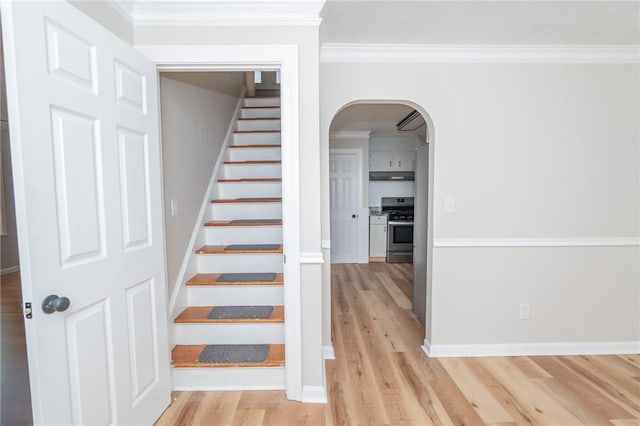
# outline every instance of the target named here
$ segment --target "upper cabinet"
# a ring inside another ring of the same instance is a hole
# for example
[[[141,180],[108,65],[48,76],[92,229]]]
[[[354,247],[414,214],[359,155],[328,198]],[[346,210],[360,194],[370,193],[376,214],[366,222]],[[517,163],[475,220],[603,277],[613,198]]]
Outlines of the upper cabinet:
[[[404,133],[398,132],[394,134],[372,134],[369,139],[369,170],[372,172],[410,172],[415,171],[416,153],[416,148],[424,144],[424,139],[418,135],[411,133]]]
[[[370,171],[415,171],[415,163],[416,153],[413,151],[370,151],[370,162],[369,167]]]

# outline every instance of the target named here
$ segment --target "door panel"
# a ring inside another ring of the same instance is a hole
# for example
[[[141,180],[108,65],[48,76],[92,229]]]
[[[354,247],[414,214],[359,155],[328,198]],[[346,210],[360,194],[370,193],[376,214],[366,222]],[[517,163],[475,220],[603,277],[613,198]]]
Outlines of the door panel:
[[[330,158],[330,215],[331,237],[331,263],[358,263],[359,238],[367,238],[358,234],[359,214],[361,203],[361,158],[356,154],[337,154],[331,153]]]
[[[72,414],[73,424],[81,425],[86,424],[117,424],[117,416],[115,391],[116,381],[114,375],[112,338],[110,330],[109,318],[110,314],[108,300],[103,300],[98,303],[79,310],[65,318],[69,369],[71,401],[73,409]]]
[[[25,320],[34,420],[35,424],[152,424],[170,402],[170,369],[167,325],[157,101],[157,76],[154,64],[66,2],[5,2],[1,4],[11,141],[23,299],[33,303],[33,318]],[[67,310],[46,314],[39,306],[48,295],[66,296],[72,301]]]

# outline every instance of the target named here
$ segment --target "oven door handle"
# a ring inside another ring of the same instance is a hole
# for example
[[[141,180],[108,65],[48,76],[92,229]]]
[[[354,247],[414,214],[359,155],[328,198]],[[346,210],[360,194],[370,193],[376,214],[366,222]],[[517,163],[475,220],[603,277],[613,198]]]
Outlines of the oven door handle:
[[[414,223],[413,221],[409,222],[403,221],[389,221],[388,224],[391,225],[413,225]]]

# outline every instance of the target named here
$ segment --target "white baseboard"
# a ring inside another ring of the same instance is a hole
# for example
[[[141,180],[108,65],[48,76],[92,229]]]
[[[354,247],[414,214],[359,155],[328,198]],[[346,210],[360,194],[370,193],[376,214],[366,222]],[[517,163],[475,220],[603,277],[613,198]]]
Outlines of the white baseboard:
[[[322,354],[323,360],[335,360],[335,352],[334,347],[335,346],[332,345],[328,346],[323,346],[322,349]]]
[[[302,393],[302,402],[307,403],[327,403],[327,399],[326,390],[325,386],[303,386]]]
[[[429,357],[478,357],[501,356],[542,356],[565,355],[600,355],[623,354],[640,354],[640,341],[606,342],[579,342],[500,344],[441,345],[434,345],[425,340],[422,349]]]
[[[6,268],[0,270],[0,275],[4,275],[16,272],[18,272],[20,269],[19,265],[18,265]]]

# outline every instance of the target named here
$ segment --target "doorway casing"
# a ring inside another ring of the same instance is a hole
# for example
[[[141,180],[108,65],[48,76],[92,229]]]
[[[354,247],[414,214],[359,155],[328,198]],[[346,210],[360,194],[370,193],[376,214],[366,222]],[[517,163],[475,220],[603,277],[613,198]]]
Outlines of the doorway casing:
[[[283,237],[284,259],[284,301],[287,314],[285,325],[285,386],[288,399],[301,401],[303,397],[302,386],[302,343],[300,265],[300,215],[299,170],[299,90],[298,47],[294,45],[155,45],[143,46],[133,46],[157,64],[157,71],[185,71],[189,72],[222,71],[253,71],[257,69],[268,71],[281,70],[281,122]]]

